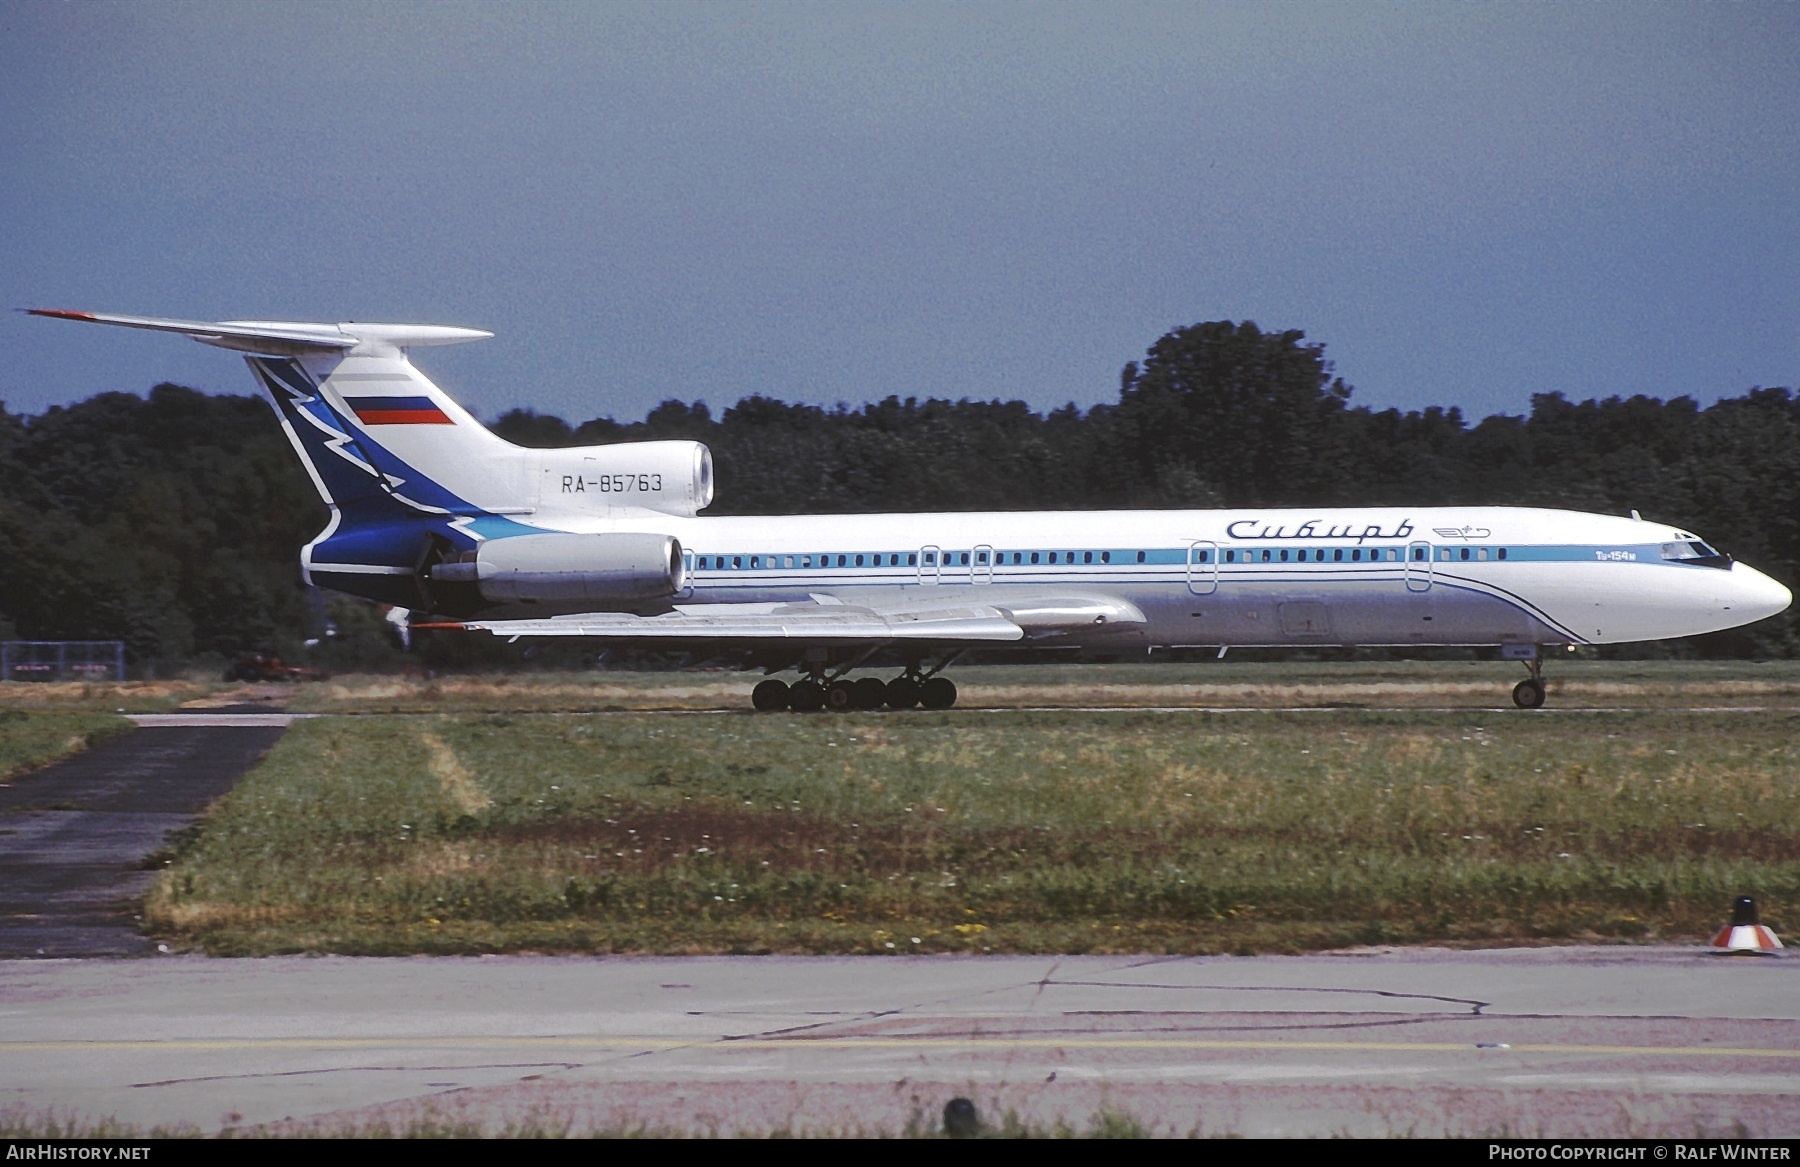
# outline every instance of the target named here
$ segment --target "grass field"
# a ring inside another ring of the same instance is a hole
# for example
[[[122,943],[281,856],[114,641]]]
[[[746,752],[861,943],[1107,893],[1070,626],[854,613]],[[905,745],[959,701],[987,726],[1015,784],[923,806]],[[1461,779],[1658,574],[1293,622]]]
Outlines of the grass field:
[[[1510,687],[1526,674],[1519,666],[1500,661],[1266,662],[1230,658],[1225,661],[962,666],[951,671],[961,691],[958,708],[1185,707],[1510,708]],[[605,710],[745,709],[758,673],[697,669],[667,672],[602,671],[493,673],[441,676],[346,675],[307,685],[227,683],[205,677],[124,683],[0,684],[0,711],[152,712],[237,705],[278,706],[305,712],[585,712]],[[1612,661],[1576,656],[1548,662],[1551,708],[1660,708],[1673,705],[1800,706],[1800,661]]]
[[[1510,707],[1510,687],[1526,675],[1520,666],[1497,661],[1265,662],[1230,660],[1189,663],[1045,664],[960,667],[952,671],[962,708],[1223,706],[1230,707]],[[652,673],[599,672],[458,676],[439,678],[348,676],[292,689],[290,708],[314,712],[563,711],[745,708],[757,674],[722,671]],[[1631,707],[1658,708],[1673,704],[1800,704],[1800,662],[1634,662],[1569,659],[1550,662],[1550,704],[1558,708]]]
[[[63,712],[30,714],[17,711],[0,711],[0,780],[39,767],[85,749],[105,738],[132,728],[132,723],[123,718],[101,714]]]
[[[1288,713],[1017,712],[752,716],[465,714],[322,719],[298,724],[171,862],[146,905],[150,928],[177,944],[218,953],[573,951],[667,952],[1286,952],[1374,943],[1506,944],[1594,939],[1698,941],[1719,924],[1731,895],[1755,894],[1778,931],[1800,889],[1800,713],[1601,712],[1580,714],[1339,710]]]

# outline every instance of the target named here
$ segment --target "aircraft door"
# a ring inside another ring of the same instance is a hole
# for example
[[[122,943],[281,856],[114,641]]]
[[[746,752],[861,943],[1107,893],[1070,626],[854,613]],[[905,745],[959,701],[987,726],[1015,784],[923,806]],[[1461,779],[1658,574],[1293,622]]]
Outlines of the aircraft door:
[[[1187,586],[1193,594],[1212,594],[1218,587],[1218,550],[1215,543],[1208,541],[1196,541],[1190,544],[1187,557]]]
[[[920,549],[918,556],[918,575],[919,583],[925,585],[934,585],[940,582],[940,561],[942,557],[941,549],[935,545],[928,545]]]
[[[1432,588],[1434,575],[1432,548],[1427,541],[1415,541],[1408,545],[1405,575],[1407,588],[1415,593],[1428,591]]]
[[[972,583],[983,584],[992,583],[994,551],[991,545],[981,544],[973,549],[970,578]]]

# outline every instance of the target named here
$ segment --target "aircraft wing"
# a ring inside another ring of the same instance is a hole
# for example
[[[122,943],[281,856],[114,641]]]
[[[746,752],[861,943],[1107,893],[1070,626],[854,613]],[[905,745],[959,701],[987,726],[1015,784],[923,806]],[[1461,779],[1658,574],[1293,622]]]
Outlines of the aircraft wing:
[[[692,605],[653,617],[624,613],[589,613],[525,620],[474,620],[414,624],[414,628],[450,628],[488,631],[500,636],[589,637],[619,640],[706,641],[804,641],[820,643],[911,641],[1003,643],[1105,623],[1143,623],[1145,617],[1132,604],[1109,597],[1075,596],[1053,601],[1035,600],[1012,609],[1006,604],[941,606],[907,605],[879,608],[844,604],[826,595],[808,602],[788,603]]]
[[[655,616],[639,616],[626,613],[587,613],[531,620],[468,621],[416,624],[415,628],[450,627],[489,631],[500,636],[590,637],[624,640],[740,641],[801,640],[825,643],[907,640],[1007,642],[1023,639],[1025,630],[993,608],[974,606],[885,613],[849,605],[812,603],[704,605]]]

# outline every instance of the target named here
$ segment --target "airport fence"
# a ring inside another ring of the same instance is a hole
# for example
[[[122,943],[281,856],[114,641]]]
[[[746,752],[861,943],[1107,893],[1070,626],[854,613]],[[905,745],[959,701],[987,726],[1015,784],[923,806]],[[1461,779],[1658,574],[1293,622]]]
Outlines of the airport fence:
[[[8,641],[0,644],[0,680],[25,682],[88,681],[123,681],[125,677],[124,641]]]

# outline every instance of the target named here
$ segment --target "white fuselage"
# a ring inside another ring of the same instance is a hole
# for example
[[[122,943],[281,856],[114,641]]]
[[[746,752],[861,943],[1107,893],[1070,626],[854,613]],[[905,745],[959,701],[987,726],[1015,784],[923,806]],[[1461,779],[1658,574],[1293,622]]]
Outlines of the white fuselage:
[[[1735,627],[1783,610],[1792,599],[1785,587],[1743,564],[1711,566],[1665,555],[1665,545],[1686,548],[1696,536],[1674,527],[1633,519],[1545,509],[1457,507],[892,514],[765,517],[588,516],[539,512],[525,521],[541,530],[654,532],[676,536],[688,554],[687,586],[674,602],[687,612],[713,605],[776,604],[823,599],[855,605],[888,606],[926,601],[1029,609],[1033,596],[1115,598],[1135,607],[1145,619],[1057,630],[1059,643],[1229,646],[1597,644],[1673,638]]]

